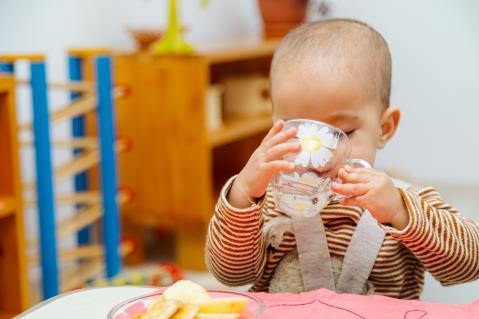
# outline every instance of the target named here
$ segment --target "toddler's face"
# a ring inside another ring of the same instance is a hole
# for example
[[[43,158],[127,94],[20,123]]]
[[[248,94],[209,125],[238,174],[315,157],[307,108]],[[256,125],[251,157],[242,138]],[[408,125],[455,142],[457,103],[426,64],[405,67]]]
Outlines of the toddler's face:
[[[287,120],[296,118],[318,120],[339,128],[347,134],[352,144],[352,158],[364,159],[373,166],[377,149],[380,148],[381,126],[381,120],[383,112],[383,108],[379,103],[378,99],[374,99],[364,92],[363,86],[353,79],[347,76],[343,76],[327,74],[313,74],[314,71],[306,70],[292,70],[292,72],[283,72],[272,77],[272,91],[273,113],[275,120]]]

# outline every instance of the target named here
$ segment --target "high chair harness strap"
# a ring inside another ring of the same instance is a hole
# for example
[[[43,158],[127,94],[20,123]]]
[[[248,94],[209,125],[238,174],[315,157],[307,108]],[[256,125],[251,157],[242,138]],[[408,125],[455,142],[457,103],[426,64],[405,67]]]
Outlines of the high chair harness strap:
[[[299,262],[303,280],[304,290],[309,291],[321,288],[326,288],[335,291],[335,286],[333,276],[331,263],[324,225],[320,214],[310,217],[303,217],[293,216],[292,219],[295,236]]]
[[[326,288],[341,293],[363,294],[370,274],[384,239],[385,233],[368,211],[364,211],[348,246],[342,265],[342,269],[337,283],[335,286],[330,255],[327,243],[325,228],[320,214],[310,217],[293,217],[293,225],[298,253],[298,257],[301,269],[305,291],[315,290],[321,288]]]
[[[342,270],[336,286],[336,292],[345,293],[362,294],[379,252],[385,237],[385,231],[379,226],[377,221],[372,217],[369,211],[365,211],[360,220],[352,237],[342,264]]]

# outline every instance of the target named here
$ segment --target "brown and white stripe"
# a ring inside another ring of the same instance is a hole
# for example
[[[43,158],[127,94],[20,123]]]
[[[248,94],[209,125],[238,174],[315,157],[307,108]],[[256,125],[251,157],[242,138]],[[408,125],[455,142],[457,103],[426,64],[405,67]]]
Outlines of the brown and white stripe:
[[[444,202],[435,189],[412,187],[406,190],[399,188],[410,217],[410,224],[401,231],[387,226],[383,226],[387,233],[381,249],[369,278],[374,285],[376,294],[405,299],[419,299],[424,285],[424,272],[428,271],[445,286],[467,282],[479,278],[479,225],[474,221],[461,216],[457,209]],[[261,202],[246,209],[236,209],[227,202],[226,197],[234,177],[223,188],[209,227],[206,246],[206,261],[209,268],[216,278],[225,284],[234,286],[252,283],[252,291],[268,291],[269,282],[278,264],[286,253],[295,248],[295,238],[293,233],[285,233],[282,243],[272,251],[267,249],[263,233],[263,225],[280,216],[286,216],[283,212],[276,210],[270,189]],[[356,226],[363,212],[362,208],[342,206],[333,202],[321,212],[326,231],[328,245],[331,256],[343,258]]]

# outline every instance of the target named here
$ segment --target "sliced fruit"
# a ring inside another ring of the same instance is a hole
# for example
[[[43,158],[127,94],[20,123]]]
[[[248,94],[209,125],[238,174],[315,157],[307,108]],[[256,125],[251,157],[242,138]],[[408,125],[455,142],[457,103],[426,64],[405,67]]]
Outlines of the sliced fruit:
[[[240,315],[236,313],[221,314],[215,313],[201,313],[196,316],[196,319],[236,319],[240,318]]]
[[[168,319],[172,317],[180,308],[181,302],[175,300],[171,300],[159,299],[159,300],[151,304],[148,309],[147,313],[142,316],[141,319]]]
[[[196,315],[197,315],[199,310],[199,306],[198,305],[190,304],[184,304],[180,307],[179,311],[170,319],[195,319]]]
[[[247,298],[243,297],[229,297],[225,298],[216,298],[212,299],[199,303],[200,310],[198,311],[201,313],[231,314],[234,313],[238,314],[247,308],[248,302]]]
[[[142,319],[144,318],[144,314],[146,313],[138,313],[134,315],[133,318],[134,319]]]
[[[209,300],[210,298],[207,291],[202,287],[200,285],[188,280],[180,280],[168,288],[163,292],[163,298],[166,300],[178,300],[184,303],[190,303],[197,304]]]

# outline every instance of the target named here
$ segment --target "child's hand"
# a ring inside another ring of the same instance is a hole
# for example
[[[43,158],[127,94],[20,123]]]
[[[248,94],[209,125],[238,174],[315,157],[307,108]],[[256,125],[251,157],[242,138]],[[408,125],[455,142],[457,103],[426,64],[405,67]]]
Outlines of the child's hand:
[[[386,173],[369,168],[354,168],[347,166],[339,170],[338,176],[342,180],[343,184],[335,183],[332,186],[332,190],[337,193],[344,195],[351,196],[350,198],[342,199],[340,203],[346,206],[355,206],[368,209],[373,216],[382,224],[389,224],[397,229],[403,229],[409,222],[409,217],[401,195],[394,185],[392,180]]]
[[[300,151],[301,147],[299,143],[287,143],[288,140],[296,136],[297,131],[295,127],[283,132],[284,122],[280,120],[276,122],[263,140],[261,144],[255,151],[234,182],[228,197],[228,201],[234,206],[238,208],[243,208],[248,207],[259,198],[265,194],[270,179],[276,174],[280,172],[284,172],[289,173],[294,172],[295,164],[281,159],[283,156],[289,153],[296,153]]]

